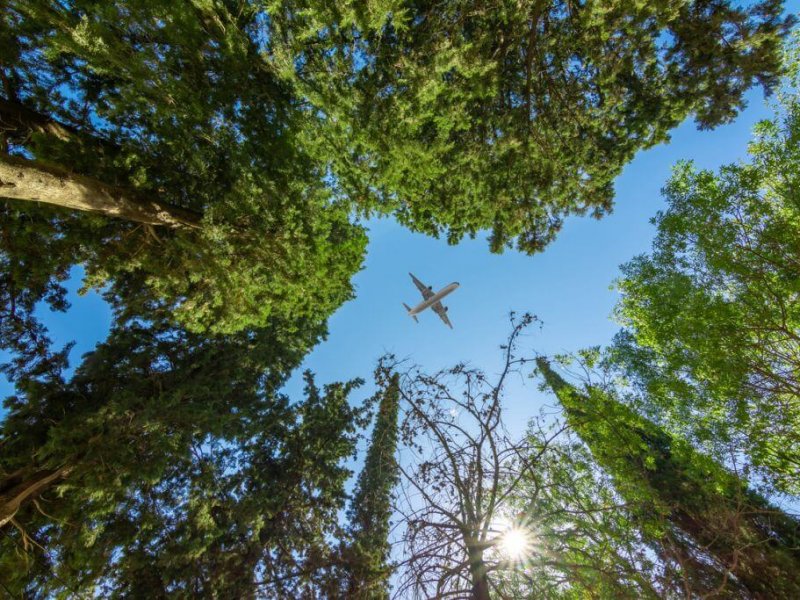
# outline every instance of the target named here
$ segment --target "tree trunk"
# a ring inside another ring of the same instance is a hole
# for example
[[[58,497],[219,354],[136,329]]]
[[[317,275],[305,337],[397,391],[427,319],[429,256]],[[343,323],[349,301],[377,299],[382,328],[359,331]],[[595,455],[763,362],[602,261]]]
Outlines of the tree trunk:
[[[0,155],[0,197],[52,204],[72,209],[99,213],[109,216],[152,225],[195,228],[200,228],[201,214],[154,200],[138,199],[133,192],[110,186],[91,178],[65,172],[54,167],[8,155]]]
[[[472,582],[472,596],[473,600],[490,600],[488,577],[487,578],[486,567],[483,558],[483,549],[477,546],[468,545],[467,550],[469,561],[470,574]]]
[[[73,468],[69,465],[56,469],[44,469],[36,472],[30,477],[24,480],[20,475],[15,473],[0,484],[0,528],[4,527],[14,516],[21,507],[37,497],[57,482],[69,475]]]

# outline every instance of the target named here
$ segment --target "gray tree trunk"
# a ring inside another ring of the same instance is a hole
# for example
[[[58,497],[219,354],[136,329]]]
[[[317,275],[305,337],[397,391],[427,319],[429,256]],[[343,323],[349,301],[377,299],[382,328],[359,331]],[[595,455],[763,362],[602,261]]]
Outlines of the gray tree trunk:
[[[199,228],[202,216],[198,213],[154,200],[141,199],[130,191],[108,185],[91,178],[69,173],[37,162],[0,154],[0,197],[52,204],[75,210],[89,211],[127,220],[154,225],[177,227]]]
[[[469,559],[470,574],[472,582],[472,600],[490,600],[489,589],[489,584],[485,564],[483,558],[483,549],[478,546],[468,546],[467,551]]]

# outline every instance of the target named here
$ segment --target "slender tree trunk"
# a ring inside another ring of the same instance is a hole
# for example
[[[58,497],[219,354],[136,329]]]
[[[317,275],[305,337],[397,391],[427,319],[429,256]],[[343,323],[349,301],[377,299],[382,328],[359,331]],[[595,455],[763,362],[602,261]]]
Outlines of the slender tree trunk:
[[[20,508],[40,495],[56,483],[69,475],[73,468],[69,465],[56,469],[44,469],[36,472],[31,476],[24,479],[20,474],[16,473],[9,477],[0,484],[0,528],[4,527],[11,520]]]
[[[470,574],[472,582],[472,596],[473,600],[490,600],[488,577],[487,578],[486,567],[483,558],[483,549],[476,545],[468,545],[467,549],[470,565]]]
[[[0,197],[36,202],[42,202],[77,210],[99,213],[109,216],[152,225],[175,227],[200,228],[201,214],[154,200],[144,200],[137,197],[130,191],[110,186],[91,178],[69,173],[47,165],[7,155],[0,155]]]

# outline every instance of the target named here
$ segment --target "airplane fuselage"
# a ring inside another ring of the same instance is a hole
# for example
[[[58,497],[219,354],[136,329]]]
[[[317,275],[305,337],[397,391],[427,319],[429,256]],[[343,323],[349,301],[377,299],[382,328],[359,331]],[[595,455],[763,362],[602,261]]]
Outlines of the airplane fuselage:
[[[408,314],[412,316],[416,315],[440,301],[449,294],[459,287],[459,282],[453,282],[442,289],[426,300],[409,310]]]

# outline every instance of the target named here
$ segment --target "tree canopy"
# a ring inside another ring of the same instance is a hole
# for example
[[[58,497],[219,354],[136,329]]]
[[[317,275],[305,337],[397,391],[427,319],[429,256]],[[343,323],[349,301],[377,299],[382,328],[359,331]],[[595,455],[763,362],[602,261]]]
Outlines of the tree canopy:
[[[612,209],[613,181],[637,151],[668,139],[669,131],[692,114],[701,128],[729,122],[744,104],[744,92],[756,82],[770,90],[781,72],[781,41],[794,19],[782,15],[782,2],[771,0],[744,5],[720,0],[635,2],[487,1],[483,0],[352,2],[332,7],[326,2],[287,2],[274,2],[274,57],[307,98],[326,115],[327,144],[338,153],[331,162],[340,187],[364,210],[394,214],[402,224],[431,235],[445,234],[450,242],[491,229],[490,246],[496,252],[512,245],[529,254],[541,250],[554,238],[566,215],[590,213],[598,218]]]
[[[739,598],[790,597],[800,594],[800,521],[770,503],[762,496],[748,488],[747,482],[696,449],[685,440],[672,436],[619,399],[615,389],[588,384],[579,390],[555,372],[547,359],[539,357],[537,366],[550,390],[557,396],[564,410],[566,419],[591,451],[595,461],[612,477],[615,487],[628,504],[633,523],[672,573],[661,593],[680,593],[683,588],[691,597],[710,594]]]
[[[98,210],[112,219],[54,210],[43,212],[76,249],[87,274],[87,283],[101,288],[132,276],[144,279],[149,296],[169,304],[176,320],[195,332],[227,333],[266,324],[271,317],[324,319],[351,295],[350,278],[360,267],[366,241],[363,230],[352,223],[349,207],[337,200],[326,183],[327,166],[310,155],[305,140],[314,134],[316,118],[262,59],[259,29],[264,16],[254,5],[194,3],[179,7],[167,2],[77,2],[66,5],[44,1],[8,2],[2,18],[3,146],[21,158],[3,158],[3,177],[11,197],[51,202],[72,185],[76,195],[89,204],[105,202]],[[195,217],[194,227],[154,228],[126,209],[107,206],[124,200],[131,206],[155,206],[157,211],[180,210]],[[18,201],[8,205],[16,219],[25,221],[33,209]]]
[[[407,551],[399,590],[480,597],[510,590],[513,595],[650,597],[677,591],[682,581],[699,593],[798,595],[796,523],[694,444],[731,439],[781,491],[800,492],[797,395],[797,170],[800,103],[786,95],[786,119],[760,124],[750,164],[730,166],[717,175],[682,166],[666,189],[671,208],[659,217],[653,256],[637,258],[625,268],[619,313],[625,324],[613,354],[660,422],[650,421],[607,389],[578,390],[539,363],[566,412],[566,423],[535,421],[524,440],[512,439],[502,424],[501,398],[508,377],[534,359],[517,353],[519,333],[535,319],[514,321],[498,379],[461,363],[435,374],[378,367],[379,394],[362,405],[349,398],[359,380],[318,387],[308,372],[303,398],[289,398],[279,389],[324,334],[328,317],[353,295],[351,280],[363,262],[367,240],[360,218],[391,214],[405,227],[455,242],[489,230],[491,250],[541,251],[571,214],[605,215],[613,205],[613,180],[639,150],[661,142],[687,117],[708,128],[733,120],[753,84],[771,92],[781,75],[781,42],[792,23],[779,0],[594,1],[354,0],[339,4],[316,0],[0,0],[0,349],[12,355],[1,371],[17,386],[0,427],[0,581],[6,593],[28,597],[189,597],[387,596],[390,571],[390,509],[399,507]],[[114,310],[111,332],[70,371],[68,346],[54,348],[38,311],[69,309],[64,284],[77,265]],[[367,457],[346,512],[348,469],[373,404],[381,402]],[[502,554],[508,532],[540,534],[525,562]],[[399,442],[418,460],[411,465],[393,459]],[[403,505],[391,492],[401,472]],[[585,444],[563,433],[569,425]]]
[[[14,372],[18,393],[6,402],[8,413],[3,423],[0,465],[0,515],[8,525],[0,542],[0,579],[17,594],[79,593],[104,597],[148,596],[213,597],[256,597],[258,589],[280,591],[308,586],[329,559],[328,537],[338,531],[337,515],[345,500],[344,484],[350,474],[343,462],[352,458],[359,429],[365,425],[362,409],[347,402],[355,383],[329,385],[321,391],[307,374],[305,399],[292,401],[275,391],[307,351],[293,330],[276,327],[212,340],[154,323],[116,326],[107,340],[86,357],[71,379],[63,377],[58,354],[23,372]]]
[[[637,257],[625,266],[618,286],[623,295],[616,313],[625,327],[616,339],[615,359],[644,391],[652,412],[676,429],[705,443],[719,440],[735,442],[770,483],[792,494],[800,493],[800,453],[798,393],[800,309],[797,298],[800,269],[797,252],[800,227],[797,192],[800,174],[800,105],[790,89],[781,95],[782,112],[773,120],[759,123],[749,150],[750,162],[724,166],[718,173],[697,169],[690,163],[680,163],[663,191],[669,207],[654,219],[658,229],[651,254]]]

